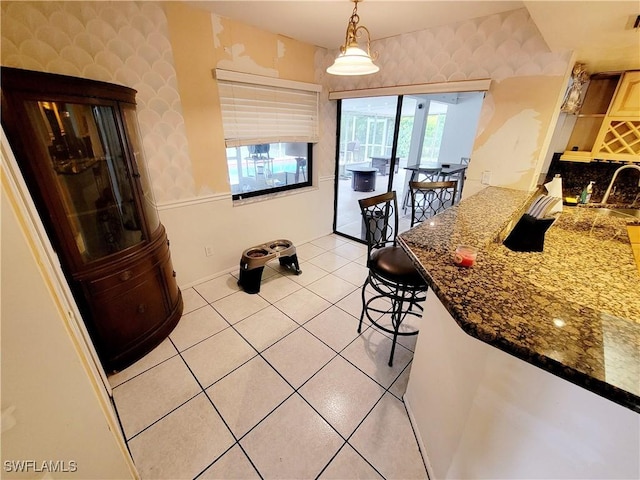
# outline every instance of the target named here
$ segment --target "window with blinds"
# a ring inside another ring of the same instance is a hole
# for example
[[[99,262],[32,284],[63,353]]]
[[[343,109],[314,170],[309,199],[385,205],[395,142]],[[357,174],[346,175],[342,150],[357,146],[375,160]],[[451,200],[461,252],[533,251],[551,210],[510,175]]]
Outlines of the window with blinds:
[[[319,140],[318,113],[319,85],[216,69],[215,74],[218,86],[227,155],[227,162],[233,198],[238,199],[311,185],[312,151],[311,144]]]

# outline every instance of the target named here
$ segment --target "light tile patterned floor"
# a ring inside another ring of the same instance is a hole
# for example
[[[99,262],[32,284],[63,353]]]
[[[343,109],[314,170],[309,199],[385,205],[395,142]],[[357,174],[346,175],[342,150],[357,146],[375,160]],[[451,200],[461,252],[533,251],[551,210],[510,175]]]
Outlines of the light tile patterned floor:
[[[357,325],[361,307],[360,288],[366,276],[366,247],[333,234],[296,247],[303,272],[299,277],[274,262],[266,266],[259,295],[248,295],[237,286],[237,275],[224,275],[183,291],[185,304],[184,315],[168,339],[136,364],[110,377],[115,402],[134,461],[143,479],[241,479],[262,478],[305,479],[309,478],[344,479],[417,479],[428,478],[402,398],[407,384],[416,337],[404,337],[396,349],[393,368],[387,365],[392,340],[366,324],[359,336]]]

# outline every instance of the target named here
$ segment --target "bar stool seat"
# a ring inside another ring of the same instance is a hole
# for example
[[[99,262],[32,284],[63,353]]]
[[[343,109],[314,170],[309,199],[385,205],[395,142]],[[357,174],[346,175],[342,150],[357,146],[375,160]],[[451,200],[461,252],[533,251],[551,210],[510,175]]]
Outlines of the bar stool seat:
[[[419,273],[405,251],[400,246],[391,246],[378,249],[372,252],[369,262],[369,268],[382,277],[400,284],[416,286],[426,286],[424,279]]]

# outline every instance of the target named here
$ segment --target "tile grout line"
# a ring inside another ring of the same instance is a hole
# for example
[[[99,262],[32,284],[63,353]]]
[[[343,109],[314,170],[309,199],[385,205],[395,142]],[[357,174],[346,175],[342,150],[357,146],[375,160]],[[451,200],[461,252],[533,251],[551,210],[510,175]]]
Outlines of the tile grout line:
[[[180,352],[179,353],[180,357],[191,374],[201,389],[201,393],[197,394],[203,393],[231,435],[234,441],[226,450],[217,457],[205,468],[193,478],[198,477],[214,464],[236,445],[239,446],[258,475],[263,478],[251,459],[240,444],[238,439],[218,409],[213,401],[209,396],[199,380]],[[255,357],[254,355],[253,357],[240,365],[234,371]],[[173,340],[169,340],[173,343]]]
[[[394,398],[402,402],[406,410],[406,406],[403,400],[395,395],[390,390],[411,364],[412,360],[407,363],[400,372],[386,388],[341,354],[372,326],[367,324],[364,331],[356,336],[348,343],[338,351],[325,342],[305,326],[310,322],[333,306],[346,313],[358,321],[356,317],[337,304],[358,290],[354,290],[334,301],[325,298],[308,288],[313,282],[308,285],[303,285],[296,282],[300,288],[278,300],[274,302],[262,297],[268,305],[232,324],[222,313],[197,290],[197,286],[192,287],[195,293],[207,303],[187,313],[192,313],[208,305],[229,325],[221,330],[193,344],[181,351],[176,346],[172,339],[168,337],[171,344],[178,353],[161,361],[118,385],[120,386],[132,379],[179,355],[200,388],[198,393],[179,405],[127,440],[127,444],[137,436],[198,396],[203,393],[222,421],[234,440],[234,443],[230,446],[195,477],[197,478],[229,452],[237,444],[254,470],[263,478],[261,474],[240,442],[244,438],[296,394],[344,441],[342,445],[323,468],[318,475],[322,474],[334,460],[339,453],[348,445],[368,464],[382,477],[384,477],[349,441],[358,429],[388,392]],[[293,391],[289,394],[246,432],[240,436],[235,435],[209,395],[206,390],[236,371],[259,356]],[[344,436],[313,407],[301,393],[300,389],[306,385],[330,363],[336,359],[337,356],[346,361],[378,386],[383,388],[383,392],[363,418],[348,436]],[[250,358],[240,364],[205,388],[203,386],[193,372],[183,356],[184,352],[226,330],[230,327],[257,353]],[[331,358],[321,366],[296,389],[262,354],[300,328],[310,334],[333,352]],[[239,332],[235,325],[264,310],[271,305],[287,318],[296,324],[295,328],[260,351]],[[302,290],[306,291],[328,302],[328,306],[301,323],[295,320],[288,314],[274,304]],[[329,275],[333,275],[352,285],[353,283],[335,274],[336,271],[351,264],[362,266],[357,259],[350,259],[333,252],[338,246],[328,250],[312,243],[316,247],[325,251],[317,256],[330,252],[347,260],[346,264],[333,271],[327,271],[323,278]],[[240,289],[214,300],[215,302],[243,290]],[[216,279],[228,275],[235,279],[238,278],[227,272]],[[276,269],[269,267],[279,276],[285,276]],[[413,354],[412,350],[400,344],[399,345]],[[386,339],[391,340],[384,333],[380,332]],[[324,269],[310,262],[315,266],[324,271]]]
[[[183,406],[204,392],[200,391],[175,407],[147,426],[126,440],[127,443],[134,439],[144,432]]]
[[[154,368],[172,359],[179,354],[176,348],[176,353],[152,365],[148,368],[125,380],[115,386],[112,386],[112,391],[124,385],[130,381],[142,375],[143,374],[148,372]]]
[[[384,390],[383,396],[393,385],[411,362],[408,363],[403,369],[398,376],[394,378],[389,387],[382,385],[341,354],[347,347],[357,340],[358,337],[362,335],[363,332],[357,336],[338,353],[334,349],[308,330],[302,325],[298,324],[296,328],[263,350],[263,352],[293,333],[297,330],[301,328],[332,350],[335,354],[332,358],[325,363],[310,377],[302,384],[296,388],[264,357],[262,356],[262,352],[259,352],[240,332],[235,329],[233,325],[230,325],[219,332],[208,337],[207,339],[212,337],[230,328],[231,328],[253,348],[256,354],[221,377],[205,388],[202,385],[191,369],[187,362],[182,355],[183,352],[202,342],[198,342],[182,351],[179,351],[172,339],[168,337],[172,345],[178,353],[163,361],[144,371],[146,372],[167,361],[174,358],[175,356],[179,356],[200,388],[202,390],[191,397],[162,416],[131,437],[127,439],[127,443],[163,419],[195,398],[201,393],[204,393],[207,398],[214,408],[237,443],[243,438],[252,430],[261,423],[281,405],[293,395],[293,394],[298,393],[301,398],[328,424],[335,430],[335,429],[298,391],[314,377],[325,367],[338,356],[347,362],[370,379]],[[206,392],[206,390],[231,374],[258,356],[259,356],[294,390],[286,399],[281,402],[240,438],[236,438],[224,418]],[[344,437],[340,433],[336,431],[343,439]],[[393,393],[388,392],[396,398],[397,398]],[[365,331],[371,327],[369,325]],[[370,413],[370,410],[365,417]],[[362,423],[361,421],[358,426]]]

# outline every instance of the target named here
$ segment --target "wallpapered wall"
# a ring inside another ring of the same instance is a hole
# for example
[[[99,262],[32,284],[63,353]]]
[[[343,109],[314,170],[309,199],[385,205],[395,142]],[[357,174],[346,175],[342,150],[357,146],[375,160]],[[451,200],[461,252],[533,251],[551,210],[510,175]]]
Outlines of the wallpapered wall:
[[[325,71],[336,53],[316,48],[316,80],[330,91],[487,78],[494,81],[484,104],[469,177],[480,176],[480,170],[500,170],[492,183],[517,188],[528,188],[530,179],[537,176],[535,171],[544,137],[549,128],[556,96],[552,92],[561,91],[570,53],[550,53],[525,8],[515,11],[375,41],[371,47],[378,52],[381,71],[375,75],[349,78],[328,76]],[[157,203],[164,204],[214,193],[210,186],[194,179],[194,168],[202,169],[201,161],[194,165],[190,154],[167,19],[162,4],[154,2],[2,2],[2,65],[78,76],[127,85],[138,91],[138,111],[145,151]],[[321,178],[332,175],[335,146],[335,102],[327,102],[325,90],[321,107],[322,140],[316,148],[317,169]]]
[[[483,170],[493,171],[492,184],[528,190],[537,179],[542,162],[544,141],[554,117],[557,100],[564,90],[564,81],[570,58],[570,52],[551,53],[525,8],[517,10],[459,23],[397,36],[373,42],[370,48],[379,55],[378,63],[381,68],[379,74],[357,77],[336,77],[326,74],[325,68],[332,63],[336,52],[316,51],[317,81],[334,91],[491,78],[492,85],[484,101],[471,164],[468,171],[467,194],[479,187],[479,179]],[[334,151],[335,138],[326,135],[321,141],[323,151]],[[324,131],[335,130],[335,115],[324,117]]]
[[[430,83],[488,78],[498,82],[506,78],[539,75],[564,75],[568,59],[568,53],[551,53],[525,8],[459,23],[383,39],[372,43],[372,50],[378,52],[380,62],[383,66],[378,74],[366,76],[340,78],[327,75],[323,69],[319,69],[322,76],[319,80],[326,80],[331,90],[344,90],[413,84]],[[335,52],[329,52],[317,60],[327,67],[335,57]]]
[[[5,66],[76,76],[125,85],[137,90],[138,115],[148,166],[153,183],[155,198],[158,203],[195,196],[196,192],[190,161],[171,45],[168,37],[165,13],[157,2],[6,2],[1,3],[1,63]]]
[[[211,72],[215,68],[312,83],[314,76],[314,46],[285,37],[236,21],[211,14],[208,10],[181,2],[167,2],[162,4],[166,13],[187,134],[191,166],[196,184],[196,190],[200,193],[209,190],[229,193],[229,187],[224,135],[217,83]]]

